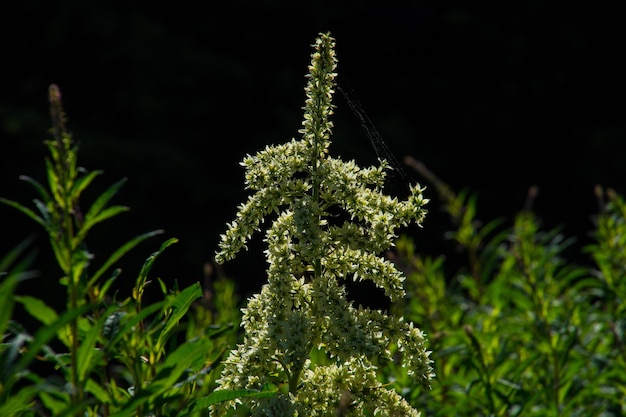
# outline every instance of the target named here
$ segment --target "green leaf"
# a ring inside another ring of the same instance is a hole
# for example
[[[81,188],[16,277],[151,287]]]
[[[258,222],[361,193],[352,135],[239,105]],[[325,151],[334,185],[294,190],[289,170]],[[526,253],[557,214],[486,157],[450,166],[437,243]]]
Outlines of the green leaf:
[[[278,393],[278,389],[265,390],[261,391],[240,389],[242,390],[217,390],[197,402],[195,409],[199,407],[205,408],[218,403],[239,398],[270,398],[274,396]]]
[[[15,300],[23,305],[25,309],[31,316],[39,321],[43,324],[47,326],[52,324],[58,319],[58,315],[56,311],[47,305],[40,299],[30,296],[15,296]]]
[[[114,270],[110,278],[104,282],[101,286],[99,290],[98,297],[98,301],[102,301],[108,292],[109,289],[114,282],[121,273],[122,270],[119,268],[115,270]],[[87,286],[87,288],[91,288],[91,284],[90,286]]]
[[[138,393],[136,397],[141,397],[148,396],[154,401],[159,398],[167,397],[168,398],[172,397],[181,386],[180,381],[184,386],[184,380],[181,381],[182,377],[185,372],[198,369],[203,365],[206,353],[210,350],[211,345],[210,341],[203,339],[196,339],[196,340],[184,343],[166,357],[165,361],[157,367],[157,373],[151,382]]]
[[[125,206],[113,206],[108,208],[107,208],[102,211],[97,213],[97,215],[86,216],[85,221],[83,225],[80,229],[74,240],[74,244],[76,245],[84,240],[89,231],[97,224],[105,220],[113,217],[121,213],[129,210],[129,208]]]
[[[278,392],[278,389],[273,388],[261,391],[253,390],[247,390],[243,389],[239,390],[216,390],[207,396],[203,397],[191,402],[186,408],[177,415],[177,417],[185,417],[198,414],[195,413],[201,413],[201,415],[206,415],[208,407],[226,401],[233,400],[239,398],[270,398],[276,396]]]
[[[0,260],[0,304],[3,308],[0,308],[0,335],[4,334],[12,316],[14,301],[13,295],[18,284],[23,281],[37,275],[33,272],[27,272],[26,270],[30,265],[34,256],[32,253],[20,262],[17,261],[19,257],[31,243],[32,237],[22,241]],[[4,273],[1,271],[9,271]]]
[[[34,187],[39,194],[43,201],[47,203],[51,201],[51,199],[50,195],[43,185],[39,182],[32,178],[28,176],[23,175],[19,177],[19,179],[27,182]]]
[[[236,329],[235,323],[229,322],[231,323],[225,323],[217,325],[212,325],[205,328],[204,333],[204,337],[211,339],[216,339],[221,336],[228,332],[230,332]]]
[[[85,224],[93,223],[93,219],[97,218],[101,212],[113,196],[116,194],[126,181],[125,178],[110,186],[105,192],[100,195],[87,211],[84,218]]]
[[[85,386],[87,392],[91,393],[97,399],[100,404],[107,404],[111,402],[108,390],[106,389],[99,383],[90,378],[87,381]],[[109,389],[111,387],[106,387]]]
[[[117,193],[126,180],[127,179],[122,179],[111,186],[101,194],[85,213],[83,225],[77,233],[75,239],[75,245],[84,240],[90,229],[97,224],[122,212],[128,211],[130,208],[123,206],[116,206],[105,208],[110,199]]]
[[[146,395],[141,395],[143,396],[132,397],[132,399],[121,407],[121,409],[111,415],[111,417],[130,417],[134,415],[139,415],[136,412],[137,408],[141,406],[141,405],[149,400],[149,397]]]
[[[6,199],[4,198],[0,198],[0,202],[10,206],[16,209],[26,215],[40,225],[45,228],[46,227],[46,223],[42,217],[40,217],[32,210],[15,201]]]
[[[85,416],[90,414],[85,411],[88,407],[94,405],[95,403],[94,399],[89,398],[79,403],[73,403],[68,406],[61,412],[53,415],[56,417],[70,417]]]
[[[22,329],[17,330],[12,328],[12,333],[16,334],[2,345],[2,351],[0,357],[2,361],[0,364],[0,386],[5,385],[9,385],[6,381],[10,381],[13,375],[12,368],[24,346],[28,342],[32,340],[32,337]],[[2,394],[1,390],[0,394]]]
[[[0,401],[0,416],[17,416],[26,415],[25,412],[33,410],[35,397],[39,394],[39,388],[36,386],[27,386],[10,395],[4,400],[4,395],[0,396],[4,401]],[[7,390],[1,394],[9,394],[9,390]]]
[[[189,308],[194,301],[202,296],[202,290],[199,283],[195,283],[185,289],[175,296],[175,298],[166,304],[173,309],[172,313],[168,318],[166,323],[159,335],[157,341],[156,348],[159,349],[164,346],[172,331],[187,312]]]
[[[51,213],[49,207],[43,202],[41,200],[35,199],[33,202],[41,214],[41,217],[43,221],[43,224],[47,232],[51,235],[55,231],[51,228],[54,223],[51,217]]]
[[[92,276],[87,283],[87,287],[91,287],[112,265],[120,259],[127,253],[135,247],[140,243],[155,235],[162,234],[164,230],[156,230],[135,237],[117,249]]]
[[[78,178],[71,191],[72,197],[77,202],[81,194],[93,181],[97,176],[104,172],[100,170],[90,171],[87,175],[82,176]]]
[[[23,279],[19,274],[10,274],[0,282],[0,304],[2,307],[0,310],[0,335],[4,334],[12,315],[14,303],[12,297],[17,284]]]
[[[77,352],[77,372],[79,380],[83,381],[89,373],[96,365],[101,358],[103,357],[104,353],[101,349],[97,349],[98,337],[103,329],[106,319],[115,311],[119,309],[119,306],[113,305],[108,308],[101,316],[99,319],[80,340],[80,345]]]
[[[482,373],[487,373],[487,371],[482,351],[482,347],[479,341],[474,334],[473,329],[469,326],[464,326],[465,333],[470,340],[472,346],[475,352],[476,356],[477,357],[473,359],[478,359],[478,363],[480,364],[480,368],[476,370]]]
[[[48,325],[42,327],[36,332],[22,357],[10,370],[10,376],[9,380],[5,385],[7,391],[23,371],[28,368],[36,356],[49,341],[53,339],[58,332],[62,328],[78,317],[90,311],[93,307],[88,304],[64,312],[58,319]]]
[[[199,338],[189,341],[187,341],[166,356],[163,364],[158,368],[180,368],[180,375],[185,370],[189,368],[197,368],[204,363],[206,353],[210,350],[212,343],[209,339],[203,338]]]
[[[136,291],[142,291],[147,281],[148,275],[157,257],[169,246],[174,243],[178,242],[178,239],[172,238],[164,242],[161,246],[159,250],[153,253],[148,257],[144,263],[140,272],[137,278],[135,288]],[[139,300],[139,294],[136,294],[134,299]]]
[[[106,318],[104,323],[102,332],[103,336],[106,340],[111,340],[117,336],[121,328],[121,322],[124,316],[125,317],[127,313],[123,311],[114,311],[113,313],[109,314]]]
[[[0,276],[2,273],[2,271],[7,271],[12,268],[14,273],[19,273],[25,269],[23,265],[16,265],[12,267],[17,261],[21,255],[25,252],[26,248],[30,246],[34,239],[34,237],[30,236],[18,244],[14,247],[5,255],[0,260]],[[32,254],[27,261],[26,266],[31,264],[32,258]]]
[[[217,369],[223,360],[223,356],[227,353],[227,349],[222,349],[216,356],[211,354],[211,358],[206,357],[208,351],[213,351],[213,345],[209,342],[202,339],[197,339],[202,341],[205,345],[203,350],[199,351],[195,356],[195,362],[192,362],[187,370],[187,374],[185,378],[179,378],[178,382],[173,386],[176,388],[181,388],[188,384],[196,383],[198,380],[200,384],[204,383],[203,378],[206,378],[206,375]]]
[[[110,352],[124,335],[128,333],[135,326],[140,322],[155,312],[163,309],[164,303],[163,301],[151,304],[143,309],[138,313],[126,321],[123,320],[123,324],[116,333],[112,335],[112,337],[105,346],[106,351]]]
[[[52,413],[52,415],[57,416],[62,415],[63,411],[67,409],[71,403],[69,393],[62,392],[57,388],[54,392],[53,390],[54,396],[47,392],[40,392],[39,397],[44,407],[47,411]]]

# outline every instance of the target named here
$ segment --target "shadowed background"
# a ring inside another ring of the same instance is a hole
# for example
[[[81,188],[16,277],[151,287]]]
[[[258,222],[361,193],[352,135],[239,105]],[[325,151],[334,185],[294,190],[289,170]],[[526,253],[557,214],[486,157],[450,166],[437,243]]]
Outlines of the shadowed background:
[[[479,217],[487,221],[499,216],[509,221],[524,203],[529,186],[538,185],[539,193],[534,207],[547,229],[560,226],[583,245],[592,226],[591,217],[598,210],[592,187],[597,183],[626,193],[624,95],[623,20],[606,2],[570,2],[563,5],[536,1],[509,3],[490,1],[472,5],[455,2],[404,2],[373,7],[362,2],[222,2],[218,5],[190,2],[158,6],[145,2],[25,1],[13,3],[1,19],[4,83],[0,97],[0,196],[27,203],[36,192],[17,178],[24,173],[44,182],[43,158],[49,126],[47,88],[53,82],[60,86],[71,132],[80,146],[79,161],[84,168],[105,170],[85,197],[89,199],[123,176],[129,179],[114,203],[130,206],[132,210],[95,228],[88,242],[98,261],[131,237],[155,229],[165,229],[164,235],[143,244],[122,262],[124,271],[118,285],[129,288],[144,259],[169,236],[181,239],[154,264],[155,275],[184,285],[202,279],[204,264],[210,262],[226,222],[233,220],[237,205],[244,201],[242,158],[267,146],[290,140],[301,126],[305,79],[313,41],[319,32],[330,31],[337,41],[338,73],[351,86],[382,138],[400,161],[407,154],[421,161],[457,191],[465,187],[478,194]],[[19,289],[41,295],[58,288],[59,271],[54,268],[45,237],[35,224],[9,207],[0,206],[1,255],[32,232],[38,235],[32,247],[40,249],[36,266],[43,274]],[[376,162],[376,152],[344,99],[338,93],[332,153],[365,166]],[[223,273],[235,279],[242,295],[257,290],[266,277],[259,235],[248,251],[223,267]],[[426,191],[432,201],[423,229],[411,228],[421,251],[433,254],[446,253],[454,246],[442,237],[448,226],[432,187]],[[404,168],[416,181],[425,182],[416,172]]]

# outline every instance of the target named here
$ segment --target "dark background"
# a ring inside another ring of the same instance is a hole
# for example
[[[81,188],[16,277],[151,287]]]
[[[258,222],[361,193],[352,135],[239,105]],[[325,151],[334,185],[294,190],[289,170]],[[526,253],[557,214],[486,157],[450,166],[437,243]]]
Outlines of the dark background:
[[[237,205],[244,201],[242,158],[270,144],[279,144],[298,136],[311,46],[318,33],[330,31],[337,41],[338,73],[352,87],[379,133],[400,161],[406,154],[420,160],[457,191],[465,188],[477,193],[480,219],[511,218],[523,206],[529,186],[538,185],[539,194],[534,207],[547,229],[559,226],[584,245],[598,206],[592,189],[597,183],[626,193],[624,94],[624,17],[607,2],[486,1],[482,2],[382,2],[380,6],[362,2],[295,1],[153,3],[137,1],[27,1],[13,2],[1,16],[3,85],[0,95],[0,195],[26,203],[36,196],[34,190],[17,178],[23,173],[45,182],[43,159],[49,126],[47,88],[52,82],[60,85],[71,132],[80,146],[79,161],[84,168],[105,170],[85,197],[92,197],[125,176],[129,180],[115,201],[133,210],[95,228],[88,242],[98,262],[130,237],[162,227],[166,233],[143,244],[124,260],[120,286],[130,286],[144,259],[168,237],[180,238],[155,264],[155,273],[168,283],[202,281],[204,263],[211,261],[226,222],[233,220]],[[58,286],[59,271],[53,266],[46,239],[34,223],[7,206],[0,206],[1,255],[33,232],[41,276],[20,289],[45,295]],[[332,153],[367,166],[375,161],[375,151],[344,100],[338,94]],[[242,294],[257,290],[265,275],[260,238],[255,239],[250,250],[224,266],[222,272],[236,280]],[[442,236],[449,226],[431,187],[426,193],[432,200],[423,230],[411,229],[421,251],[437,255],[452,249]],[[424,179],[406,169],[413,178],[423,183]]]

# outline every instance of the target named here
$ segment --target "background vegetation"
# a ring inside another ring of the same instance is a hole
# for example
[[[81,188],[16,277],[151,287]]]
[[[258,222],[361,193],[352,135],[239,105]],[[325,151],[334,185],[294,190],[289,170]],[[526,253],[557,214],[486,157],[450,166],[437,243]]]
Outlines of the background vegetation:
[[[626,126],[623,116],[624,66],[619,53],[624,27],[609,2],[556,4],[529,1],[508,5],[489,1],[473,6],[427,2],[374,7],[357,3],[230,2],[226,4],[161,8],[151,5],[29,0],[8,5],[2,29],[5,84],[0,95],[0,195],[26,204],[34,195],[17,177],[23,174],[43,180],[49,122],[46,92],[50,83],[60,84],[81,156],[81,166],[105,171],[83,195],[90,202],[117,179],[129,178],[112,200],[132,208],[104,227],[92,230],[90,248],[100,262],[132,237],[160,228],[180,241],[165,250],[151,269],[153,277],[162,277],[166,289],[186,288],[209,277],[218,236],[242,197],[241,156],[289,139],[300,123],[303,77],[312,37],[321,30],[330,30],[336,35],[341,76],[350,83],[385,141],[401,160],[405,154],[419,159],[460,194],[441,198],[423,174],[407,166],[408,173],[430,186],[432,203],[423,231],[397,247],[417,285],[424,267],[432,279],[431,305],[414,303],[404,311],[433,335],[434,349],[446,354],[461,353],[439,374],[459,376],[459,381],[447,380],[432,395],[467,410],[518,410],[519,401],[546,407],[586,401],[592,394],[601,403],[586,403],[620,416],[616,402],[624,383],[604,366],[623,367],[623,311],[617,309],[619,277],[606,264],[621,259],[621,200],[617,197],[601,229],[596,216],[606,210],[606,193],[596,194],[593,187],[612,188],[618,197],[626,188],[623,162]],[[65,290],[58,285],[59,269],[43,229],[7,205],[0,205],[1,255],[12,253],[28,235],[38,278],[17,285],[18,294],[44,298],[58,313],[66,308]],[[504,265],[493,260],[494,247],[515,255],[514,230],[523,235],[542,263],[557,254],[567,268],[545,282],[545,288],[532,287],[512,270],[524,264]],[[543,376],[506,368],[535,353],[561,355],[575,364],[594,364],[583,376],[594,382],[586,390],[553,387],[554,366],[541,367]],[[367,164],[376,157],[349,106],[338,97],[334,153]],[[263,255],[252,246],[248,257],[212,274],[232,277],[240,298],[257,289],[264,278]],[[132,251],[118,262],[127,278],[115,281],[121,298],[131,295],[148,254],[158,251],[164,242],[149,238],[142,251]],[[539,319],[534,290],[558,307],[522,333],[528,336],[494,353],[493,348],[519,324],[509,322],[521,312]],[[501,220],[500,228],[482,230],[480,223],[464,223],[449,207],[457,197],[473,220]],[[532,205],[535,216],[517,218],[533,185],[539,186]],[[481,359],[479,352],[492,361],[473,363],[466,373],[455,372],[463,358]],[[163,301],[163,286],[151,285],[144,296],[154,303]],[[562,332],[555,340],[545,338],[545,322],[552,320]],[[20,322],[33,331],[41,323],[18,308]],[[597,238],[618,243],[612,249],[589,249]],[[574,339],[563,316],[578,320]],[[509,378],[497,390],[491,384],[505,372]],[[534,399],[526,388],[537,383],[543,387]],[[495,326],[499,332],[477,328],[477,322]],[[416,394],[419,404],[441,404]],[[498,288],[516,289],[500,299]],[[442,326],[455,332],[444,340]],[[585,284],[564,288],[573,279]],[[532,345],[531,334],[543,335]],[[571,298],[584,301],[571,306]]]
[[[332,31],[337,39],[340,76],[350,83],[379,132],[400,161],[405,154],[420,159],[455,188],[469,187],[480,195],[478,203],[485,218],[505,217],[510,223],[531,185],[537,184],[540,192],[535,205],[548,226],[563,225],[579,242],[587,239],[591,216],[597,208],[592,188],[597,184],[625,190],[623,162],[625,123],[623,116],[624,64],[619,53],[625,29],[611,2],[517,2],[511,5],[488,0],[470,5],[445,2],[329,2],[241,1],[160,7],[142,2],[125,3],[29,0],[11,3],[3,14],[2,37],[5,81],[0,96],[0,173],[3,195],[29,198],[17,176],[43,174],[41,162],[48,126],[46,90],[54,82],[63,90],[84,165],[103,169],[108,179],[130,178],[118,197],[133,209],[96,234],[95,242],[105,254],[121,243],[115,239],[129,230],[138,235],[159,226],[180,240],[154,268],[187,284],[202,278],[205,262],[210,261],[221,230],[242,197],[240,187],[244,172],[238,164],[243,155],[289,139],[300,125],[303,84],[311,39],[320,31]],[[338,94],[334,153],[367,165],[376,157],[349,107]],[[257,289],[263,280],[263,258],[252,250],[247,261],[225,267],[244,294]],[[441,238],[445,217],[434,209],[415,245],[434,254],[452,249]],[[25,219],[2,225],[4,253],[28,231],[39,232]],[[126,267],[135,268],[143,259],[131,253]],[[0,216],[9,216],[8,207],[0,207]],[[40,235],[33,244],[41,246],[46,238]],[[41,266],[53,260],[40,258]],[[41,286],[42,293],[54,287]]]
[[[593,242],[582,249],[593,261],[593,266],[582,266],[563,258],[564,250],[574,242],[557,229],[545,230],[532,209],[537,190],[531,188],[524,208],[517,213],[513,226],[503,226],[498,219],[485,223],[477,220],[476,196],[463,191],[457,194],[417,160],[406,161],[426,178],[444,203],[441,208],[450,217],[448,239],[457,245],[461,266],[450,265],[445,255],[434,257],[420,253],[409,236],[403,234],[396,249],[385,254],[407,274],[408,297],[387,307],[394,313],[422,326],[429,336],[436,375],[431,390],[420,389],[400,362],[385,363],[378,371],[382,383],[393,388],[426,415],[493,416],[623,416],[626,412],[626,331],[625,300],[626,201],[613,190],[595,187],[599,208],[590,234]],[[213,403],[244,396],[273,396],[277,389],[215,391],[223,354],[242,336],[236,330],[240,312],[231,279],[171,287],[151,270],[158,257],[178,240],[170,237],[144,261],[127,296],[112,288],[123,272],[115,265],[131,250],[162,232],[157,230],[134,237],[97,263],[86,241],[93,227],[126,211],[127,207],[109,203],[125,181],[117,181],[84,205],[83,193],[102,171],[86,171],[77,164],[77,149],[65,127],[58,88],[50,88],[53,139],[46,141],[50,156],[45,159],[47,183],[23,176],[38,195],[32,207],[4,198],[0,202],[17,210],[44,229],[61,276],[53,282],[65,290],[61,309],[51,306],[52,297],[40,298],[20,293],[23,284],[52,278],[30,268],[34,258],[27,238],[0,259],[0,332],[4,336],[0,345],[0,414],[10,416],[202,416]],[[324,410],[328,415],[351,416],[350,392],[344,393]],[[152,302],[144,298],[145,290],[157,280],[162,299]],[[26,326],[18,307],[38,324]],[[245,408],[232,415],[247,415]]]

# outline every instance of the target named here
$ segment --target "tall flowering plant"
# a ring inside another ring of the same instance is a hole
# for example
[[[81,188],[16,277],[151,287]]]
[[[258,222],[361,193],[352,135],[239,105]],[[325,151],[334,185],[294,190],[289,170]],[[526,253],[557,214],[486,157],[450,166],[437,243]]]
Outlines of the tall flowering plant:
[[[222,263],[235,257],[268,216],[274,216],[265,234],[268,281],[259,293],[251,297],[243,310],[242,325],[245,331],[243,341],[226,358],[218,390],[260,390],[268,386],[278,387],[278,395],[246,399],[254,416],[295,416],[380,415],[419,416],[402,396],[379,380],[376,365],[379,361],[392,360],[392,344],[400,352],[403,365],[416,380],[428,388],[434,375],[424,333],[401,318],[390,317],[382,311],[354,306],[347,298],[343,280],[371,280],[393,301],[405,296],[402,273],[380,254],[393,245],[397,229],[415,222],[420,227],[426,213],[423,207],[427,202],[419,185],[412,185],[406,202],[383,194],[385,178],[390,165],[382,159],[379,166],[361,168],[354,162],[331,157],[329,153],[336,71],[335,41],[327,32],[316,39],[309,69],[301,139],[276,146],[269,146],[255,155],[244,158],[246,188],[253,192],[245,203],[239,206],[236,218],[222,237],[215,261]]]

